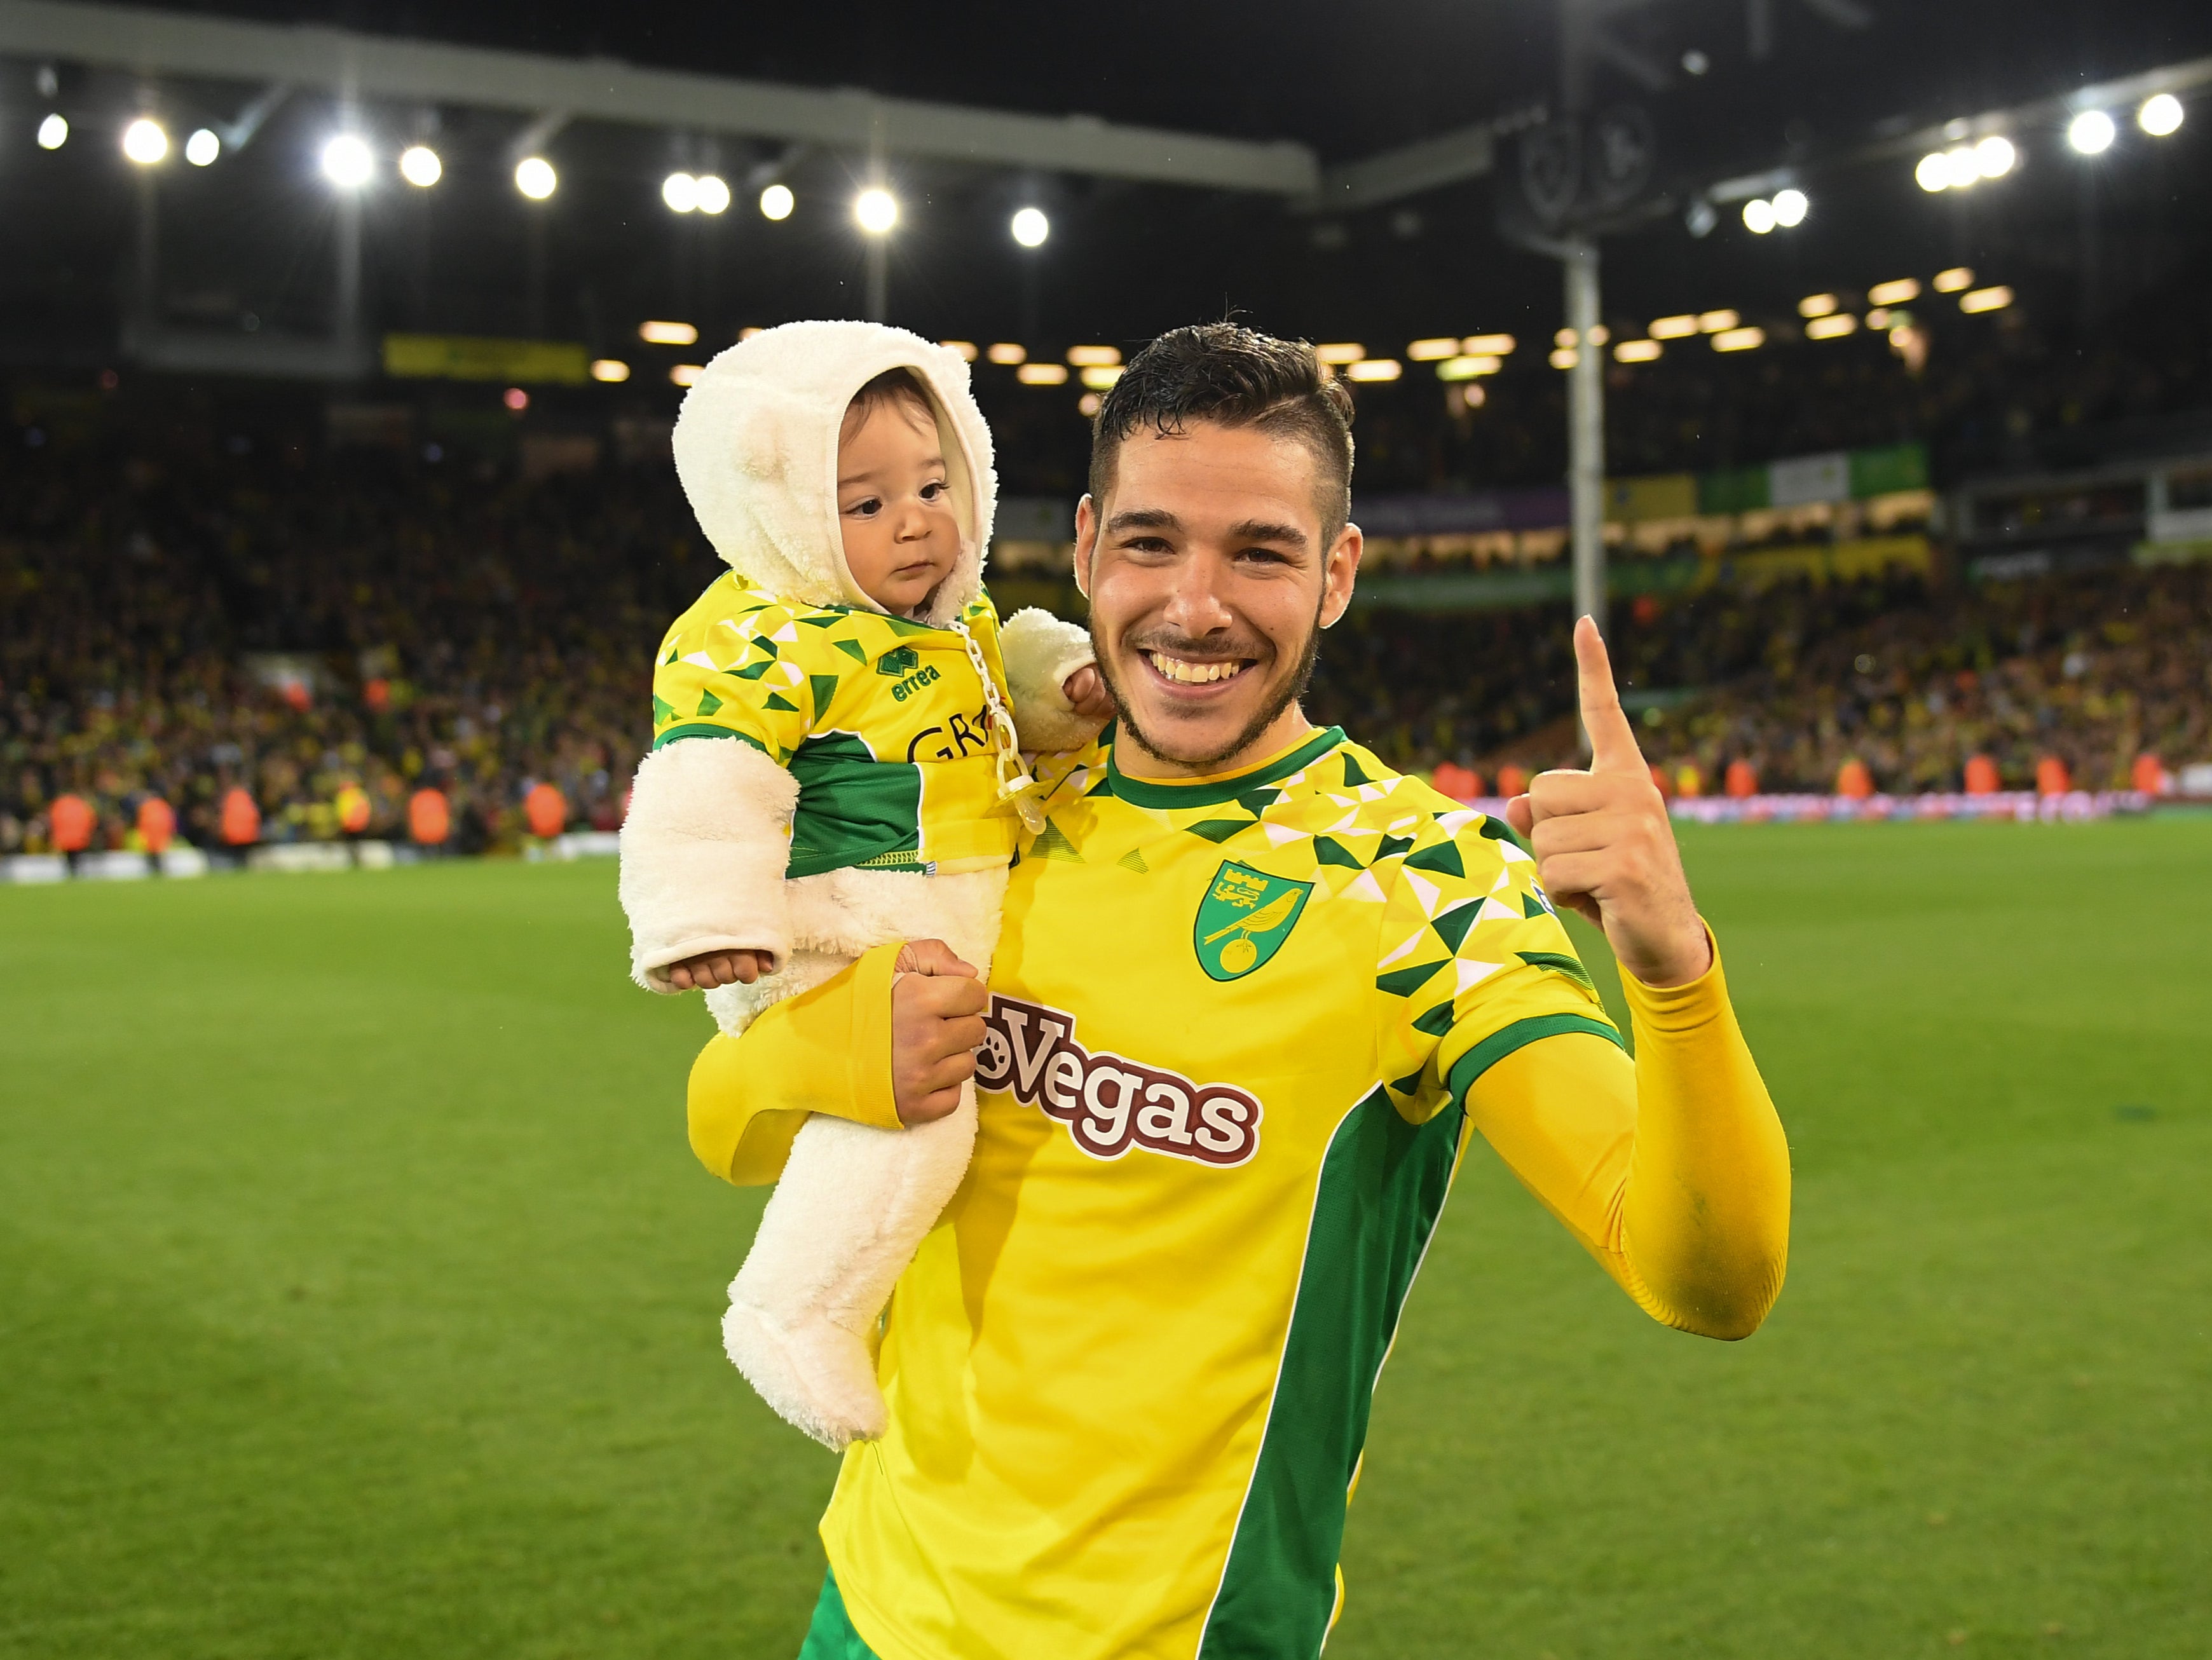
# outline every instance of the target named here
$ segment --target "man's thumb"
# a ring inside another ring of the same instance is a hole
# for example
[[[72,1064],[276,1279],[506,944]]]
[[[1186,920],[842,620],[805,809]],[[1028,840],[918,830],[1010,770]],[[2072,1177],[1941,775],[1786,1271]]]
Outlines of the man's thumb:
[[[901,951],[894,964],[896,972],[975,978],[978,970],[959,957],[944,941],[930,939],[908,942]]]

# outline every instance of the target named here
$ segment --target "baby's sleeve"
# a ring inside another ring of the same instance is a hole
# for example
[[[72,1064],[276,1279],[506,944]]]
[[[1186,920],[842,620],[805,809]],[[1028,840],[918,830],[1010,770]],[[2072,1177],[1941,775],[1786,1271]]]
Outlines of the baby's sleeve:
[[[790,952],[790,927],[784,883],[798,790],[787,763],[806,735],[814,688],[798,660],[800,629],[789,613],[774,606],[727,615],[703,600],[672,628],[656,656],[653,691],[653,743],[638,769],[622,833],[620,895],[633,933],[632,977],[647,989],[671,992],[670,967],[705,953],[734,949],[763,952],[779,968]]]
[[[1030,752],[1079,750],[1097,735],[1102,722],[1077,714],[1063,688],[1068,677],[1096,659],[1088,631],[1038,608],[1030,607],[1012,614],[1000,630],[1000,649],[1006,672],[1008,695],[1021,746]]]
[[[800,660],[806,642],[800,636],[819,635],[779,605],[722,616],[703,604],[694,607],[671,630],[657,654],[653,683],[653,750],[687,738],[738,739],[751,745],[779,766],[786,765],[809,731],[815,688]]]

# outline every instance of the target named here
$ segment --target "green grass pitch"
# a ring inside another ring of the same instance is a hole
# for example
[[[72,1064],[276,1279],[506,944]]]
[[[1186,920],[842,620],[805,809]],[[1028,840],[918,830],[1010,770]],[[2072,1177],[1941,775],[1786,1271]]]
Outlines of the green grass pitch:
[[[792,1656],[822,1571],[813,1529],[833,1461],[769,1417],[720,1359],[715,1321],[759,1205],[702,1173],[684,1143],[680,1089],[702,1012],[628,987],[611,866],[454,864],[390,873],[0,891],[0,1656],[213,1660]],[[1484,1152],[1470,1158],[1386,1374],[1345,1552],[1349,1597],[1331,1659],[2203,1655],[2212,1644],[2212,821],[2166,818],[2079,827],[1881,826],[1715,830],[1686,838],[1692,875],[1721,934],[1741,1014],[1791,1133],[1798,1177],[1792,1275],[1766,1330],[1735,1347],[1667,1333],[1640,1316]]]

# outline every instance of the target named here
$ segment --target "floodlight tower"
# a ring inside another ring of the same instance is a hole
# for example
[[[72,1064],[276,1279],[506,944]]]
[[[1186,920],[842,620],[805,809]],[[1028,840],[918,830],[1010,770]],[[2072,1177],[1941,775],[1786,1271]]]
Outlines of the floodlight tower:
[[[1601,347],[1595,337],[1601,316],[1600,252],[1595,234],[1587,231],[1569,236],[1560,248],[1566,326],[1574,332],[1576,357],[1570,373],[1569,427],[1570,522],[1575,613],[1592,617],[1602,635],[1608,628],[1606,557],[1603,537],[1604,408]],[[1561,105],[1567,121],[1579,125],[1589,112],[1592,73],[1592,52],[1599,0],[1565,0],[1561,8]]]

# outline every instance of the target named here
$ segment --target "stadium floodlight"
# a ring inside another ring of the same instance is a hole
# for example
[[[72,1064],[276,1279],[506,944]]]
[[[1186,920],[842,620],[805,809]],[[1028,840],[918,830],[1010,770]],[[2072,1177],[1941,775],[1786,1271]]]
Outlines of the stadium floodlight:
[[[1034,386],[1063,386],[1068,379],[1068,369],[1064,364],[1048,362],[1024,362],[1018,368],[1017,378],[1022,384]]]
[[[965,362],[972,363],[978,360],[980,350],[976,344],[969,341],[956,339],[945,339],[939,342],[942,347],[958,353]]]
[[[1838,313],[1813,319],[1807,323],[1805,332],[1808,339],[1826,339],[1844,337],[1856,331],[1859,325],[1857,317],[1849,313]]]
[[[861,192],[854,202],[854,217],[860,228],[867,235],[880,236],[887,234],[898,223],[900,207],[896,199],[889,191],[879,186],[872,186]]]
[[[1118,364],[1086,366],[1080,369],[1079,377],[1084,386],[1095,391],[1103,391],[1110,388],[1125,373],[1124,368]]]
[[[1961,266],[1948,269],[1937,274],[1932,280],[1931,285],[1938,293],[1953,293],[1972,288],[1974,279],[1974,273],[1972,268]]]
[[[1680,314],[1654,319],[1649,325],[1647,332],[1651,337],[1662,340],[1691,337],[1699,331],[1698,318],[1693,314]]]
[[[1660,341],[1649,338],[1623,341],[1614,347],[1613,355],[1617,361],[1625,363],[1649,362],[1658,360],[1662,355],[1664,348]]]
[[[1516,342],[1513,336],[1503,332],[1468,337],[1461,340],[1460,348],[1462,354],[1476,356],[1504,356],[1510,355],[1516,349]]]
[[[2185,119],[2184,107],[2179,100],[2171,93],[2159,93],[2146,100],[2137,111],[2137,122],[2142,131],[2149,135],[2160,137],[2169,136],[2179,129]]]
[[[602,358],[592,361],[588,368],[592,380],[604,383],[617,384],[626,381],[630,378],[631,369],[629,363],[621,360]]]
[[[419,188],[428,188],[436,185],[442,176],[442,162],[436,152],[426,145],[416,144],[404,149],[398,159],[398,171],[405,181]]]
[[[795,205],[795,196],[788,185],[776,182],[763,189],[758,199],[758,208],[763,216],[771,221],[781,221],[789,217]]]
[[[702,174],[696,178],[696,200],[697,210],[710,216],[719,216],[727,210],[732,201],[732,193],[726,181],[714,174]]]
[[[1349,364],[1345,370],[1348,378],[1358,382],[1382,382],[1395,381],[1402,376],[1402,365],[1398,360],[1385,358],[1368,358]]]
[[[2100,109],[2090,109],[2075,114],[2067,130],[2068,143],[2078,153],[2087,156],[2100,154],[2111,147],[2117,137],[2117,127],[2109,113]]]
[[[1717,334],[1735,329],[1741,322],[1740,315],[1735,309],[1723,308],[1698,314],[1695,319],[1698,331],[1709,334]],[[1659,332],[1656,327],[1651,331],[1656,338]]]
[[[699,337],[696,326],[685,322],[667,320],[649,320],[641,324],[638,331],[641,340],[650,344],[684,346],[695,344]]]
[[[1764,235],[1772,231],[1779,222],[1774,204],[1765,198],[1754,198],[1746,202],[1741,210],[1744,225],[1755,234]]]
[[[1907,277],[1875,284],[1867,292],[1869,303],[1877,307],[1904,305],[1917,298],[1920,291],[1920,285],[1917,279]]]
[[[1117,347],[1102,344],[1080,344],[1070,347],[1065,355],[1067,363],[1079,367],[1109,367],[1121,364],[1122,354]]]
[[[1406,349],[1406,358],[1416,362],[1434,362],[1444,360],[1460,355],[1460,343],[1456,337],[1434,337],[1413,341]]]
[[[1555,331],[1554,339],[1555,348],[1566,349],[1576,347],[1579,343],[1579,336],[1577,331],[1571,327],[1562,327]]]
[[[1095,417],[1103,405],[1101,395],[1096,392],[1087,392],[1079,398],[1078,406],[1079,413],[1086,419]]]
[[[1716,333],[1711,339],[1712,349],[1719,352],[1733,352],[1753,350],[1765,344],[1765,337],[1763,330],[1756,326],[1742,326]]]
[[[1793,228],[1803,222],[1809,210],[1809,199],[1804,192],[1794,188],[1787,188],[1776,194],[1771,202],[1776,223],[1782,228]]]
[[[1574,368],[1579,361],[1579,350],[1571,347],[1560,347],[1553,350],[1549,355],[1547,362],[1553,368],[1565,371]]]
[[[1959,302],[1961,311],[1969,313],[1978,313],[2004,309],[2012,303],[2014,296],[2012,289],[2008,286],[1998,285],[1970,291],[1961,295]]]
[[[1346,365],[1363,360],[1366,355],[1364,345],[1355,343],[1344,342],[1319,344],[1315,349],[1315,355],[1319,362],[1335,367]]]
[[[1467,381],[1499,372],[1503,366],[1503,358],[1494,354],[1462,354],[1442,362],[1436,366],[1438,380],[1450,382]]]
[[[670,173],[663,181],[661,193],[665,204],[672,210],[679,214],[690,214],[698,207],[698,182],[693,175],[681,171]]]
[[[168,153],[169,141],[166,131],[156,120],[142,116],[131,121],[125,128],[122,136],[121,146],[125,157],[137,165],[150,166],[161,162]]]
[[[330,138],[322,148],[319,158],[320,169],[328,181],[341,190],[356,190],[368,184],[374,169],[374,157],[366,142],[356,134],[343,132]]]
[[[1024,206],[1015,212],[1011,222],[1011,233],[1015,241],[1022,247],[1033,249],[1040,246],[1049,238],[1050,221],[1042,210],[1034,206]]]
[[[222,148],[219,136],[207,127],[196,130],[188,137],[184,148],[184,157],[189,164],[197,167],[205,167],[219,158]]]
[[[1943,152],[1931,152],[1923,155],[1916,167],[1915,176],[1916,181],[1923,190],[1931,193],[1937,193],[1951,187],[1951,166],[1948,157]]]
[[[1979,141],[1973,148],[1972,155],[1977,172],[1983,179],[1996,179],[2010,173],[2017,162],[2018,152],[2010,140],[2002,136],[1992,135]]]
[[[42,120],[37,131],[37,142],[40,148],[49,151],[59,149],[66,143],[69,133],[69,125],[65,118],[58,112],[50,112]]]
[[[687,387],[695,384],[703,374],[705,366],[695,364],[678,364],[670,368],[668,377],[672,384]]]
[[[1028,353],[1022,344],[1012,343],[996,343],[988,347],[986,356],[992,363],[1003,366],[1018,366],[1026,362]]]
[[[1839,308],[1839,297],[1832,293],[1824,293],[1807,296],[1799,301],[1797,309],[1801,316],[1809,319],[1821,318],[1835,313]]]
[[[544,201],[554,194],[558,185],[558,175],[551,163],[543,156],[533,155],[522,159],[516,166],[514,177],[516,188],[525,197],[534,201]]]

